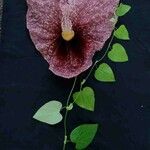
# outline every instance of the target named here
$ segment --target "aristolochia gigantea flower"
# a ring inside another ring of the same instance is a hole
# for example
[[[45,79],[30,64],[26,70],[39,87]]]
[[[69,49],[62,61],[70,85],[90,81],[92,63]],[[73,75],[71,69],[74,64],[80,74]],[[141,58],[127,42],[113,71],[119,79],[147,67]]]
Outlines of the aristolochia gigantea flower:
[[[70,78],[74,77],[78,75],[82,72],[88,69],[92,64],[92,58],[96,51],[101,50],[103,46],[106,41],[110,36],[114,27],[112,20],[114,13],[119,2],[119,0],[27,0],[28,7],[27,18],[27,27],[29,30],[31,38],[37,49],[42,54],[45,59],[49,64],[49,69],[55,74],[62,77],[66,78]]]

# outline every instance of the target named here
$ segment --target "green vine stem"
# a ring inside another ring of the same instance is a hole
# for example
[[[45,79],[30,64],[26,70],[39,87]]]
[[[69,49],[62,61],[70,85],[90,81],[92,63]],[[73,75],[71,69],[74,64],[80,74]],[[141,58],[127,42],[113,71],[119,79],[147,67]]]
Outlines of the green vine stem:
[[[66,105],[64,108],[66,108],[64,119],[64,137],[63,150],[66,150],[66,145],[68,140],[67,129],[67,119],[69,110],[67,108],[69,105],[70,100],[73,93],[74,89],[76,85],[77,80],[77,76],[74,80],[74,82],[70,92],[67,100]],[[80,85],[80,91],[82,90],[83,86],[87,81],[94,69],[97,64],[104,59],[108,52],[111,46],[112,42],[114,38],[114,34],[113,34],[112,35],[110,41],[106,50],[104,54],[100,59],[96,60],[94,64],[92,66],[88,74],[85,79],[84,78]],[[74,100],[71,104],[75,103],[76,100]],[[114,28],[113,33],[114,33],[115,29]]]
[[[65,113],[64,120],[64,139],[63,150],[67,149],[66,148],[67,140],[68,140],[67,129],[67,121],[68,111],[69,111],[67,108]],[[71,96],[74,90],[76,84],[77,78],[77,76],[74,81],[73,85],[69,94],[66,104],[66,109],[69,104],[69,102],[71,98]]]

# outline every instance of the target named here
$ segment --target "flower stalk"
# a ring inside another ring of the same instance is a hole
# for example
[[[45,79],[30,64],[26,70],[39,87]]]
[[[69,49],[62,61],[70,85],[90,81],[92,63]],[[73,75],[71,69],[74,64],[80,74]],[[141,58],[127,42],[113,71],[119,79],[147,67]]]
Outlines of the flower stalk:
[[[67,149],[66,148],[67,140],[68,140],[67,129],[67,118],[69,110],[67,109],[65,110],[64,123],[64,139],[63,150]],[[76,86],[77,78],[78,77],[75,77],[74,82],[68,97],[66,104],[66,109],[69,105],[69,103],[75,87]]]

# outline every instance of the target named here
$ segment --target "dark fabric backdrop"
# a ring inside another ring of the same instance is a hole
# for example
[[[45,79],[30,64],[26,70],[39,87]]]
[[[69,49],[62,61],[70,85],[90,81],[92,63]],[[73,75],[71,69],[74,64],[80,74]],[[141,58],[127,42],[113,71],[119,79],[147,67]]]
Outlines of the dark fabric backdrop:
[[[50,100],[54,99],[59,100],[63,103],[65,102],[73,81],[60,78],[52,74],[48,69],[48,64],[36,50],[30,38],[27,30],[25,17],[27,8],[25,0],[4,0],[4,10],[2,24],[2,38],[0,48],[0,150],[62,150],[63,134],[62,123],[55,126],[50,126],[32,119],[33,114],[38,110],[38,108]],[[69,117],[69,131],[81,123],[93,123],[97,122],[101,125],[101,130],[99,130],[93,143],[89,146],[88,150],[150,150],[150,46],[149,48],[150,40],[150,0],[124,0],[124,2],[132,5],[132,11],[125,16],[121,18],[118,25],[125,24],[129,30],[131,39],[129,42],[121,42],[126,47],[129,57],[129,62],[125,63],[113,63],[105,59],[113,68],[116,74],[117,82],[113,84],[102,83],[98,83],[92,76],[86,84],[90,86],[95,90],[96,96],[96,111],[93,113],[75,107],[75,108]],[[73,145],[69,144],[68,150],[74,150]]]

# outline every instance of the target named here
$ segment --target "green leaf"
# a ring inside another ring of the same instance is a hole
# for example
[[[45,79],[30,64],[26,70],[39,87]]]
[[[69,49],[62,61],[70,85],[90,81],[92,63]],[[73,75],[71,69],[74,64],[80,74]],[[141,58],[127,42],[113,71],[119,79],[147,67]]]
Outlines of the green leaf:
[[[51,101],[49,102],[44,105],[37,111],[33,117],[35,119],[42,122],[52,125],[59,123],[62,119],[63,118],[61,114],[60,113],[61,107],[62,109],[62,104],[58,101]]]
[[[82,108],[83,108],[90,111],[94,111],[95,103],[95,98],[93,89],[90,87],[85,87],[84,89],[79,92],[77,92],[73,94],[73,98],[76,104]]]
[[[69,106],[68,106],[65,108],[69,111],[73,109],[73,103],[70,103]]]
[[[109,51],[108,55],[109,59],[115,62],[124,62],[128,61],[128,57],[126,52],[124,48],[121,44],[117,43],[115,44],[114,44],[111,51]]]
[[[102,65],[101,63],[95,72],[95,77],[98,81],[107,82],[114,82],[115,80],[114,74],[111,68],[108,64],[104,63],[102,63]]]
[[[125,5],[127,4],[120,3],[120,4],[116,11],[116,15],[120,17],[121,16],[123,16],[130,11],[131,7],[130,5]]]
[[[114,33],[114,36],[119,39],[125,40],[129,40],[130,38],[129,39],[129,34],[127,28],[126,29],[125,25],[121,25]]]
[[[98,128],[98,124],[84,124],[82,125],[81,125],[74,129],[71,133],[70,138],[72,142],[76,144],[76,149],[79,150],[85,149],[85,148],[89,146],[89,145],[93,140],[96,134]]]

